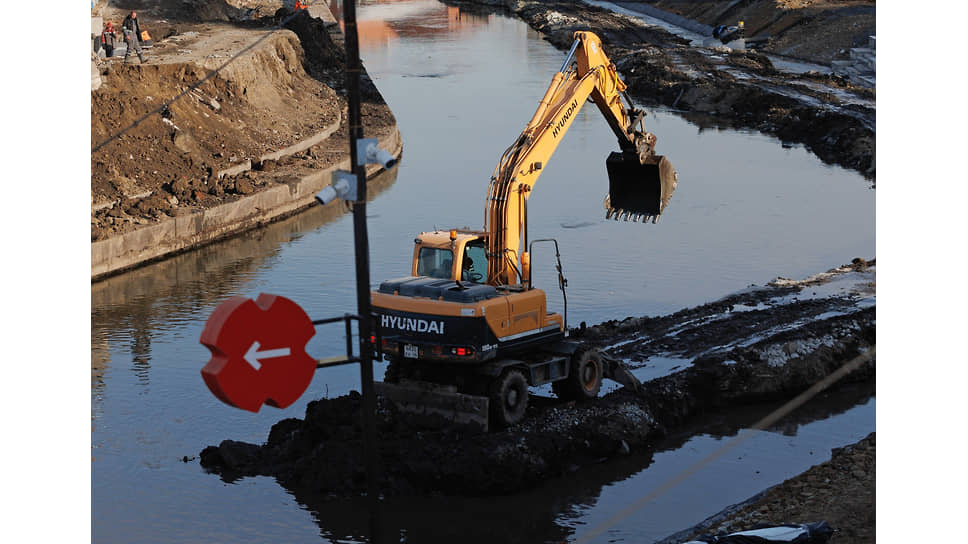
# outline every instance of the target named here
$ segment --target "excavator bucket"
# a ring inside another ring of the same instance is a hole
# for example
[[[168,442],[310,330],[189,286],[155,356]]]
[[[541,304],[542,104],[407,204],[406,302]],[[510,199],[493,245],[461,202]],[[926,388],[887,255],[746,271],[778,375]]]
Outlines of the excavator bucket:
[[[677,174],[671,163],[663,156],[652,156],[643,165],[637,156],[613,151],[606,160],[606,167],[609,178],[609,193],[605,200],[606,218],[623,219],[627,221],[656,222],[668,203],[677,185]]]

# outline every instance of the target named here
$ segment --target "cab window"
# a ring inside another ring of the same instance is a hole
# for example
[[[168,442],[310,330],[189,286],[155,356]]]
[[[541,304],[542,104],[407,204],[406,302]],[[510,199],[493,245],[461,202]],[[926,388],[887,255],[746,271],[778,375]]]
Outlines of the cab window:
[[[427,276],[444,279],[447,279],[451,277],[453,259],[453,253],[448,249],[442,249],[425,247],[420,249],[418,256],[418,261],[417,276]]]
[[[482,283],[486,280],[488,263],[486,255],[486,251],[483,242],[472,242],[465,245],[464,255],[462,263],[462,280],[471,282]]]

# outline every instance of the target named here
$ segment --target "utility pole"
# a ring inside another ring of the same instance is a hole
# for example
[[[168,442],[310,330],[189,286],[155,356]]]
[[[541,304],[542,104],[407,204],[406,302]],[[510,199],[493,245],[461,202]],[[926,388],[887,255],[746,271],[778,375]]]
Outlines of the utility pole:
[[[380,508],[375,420],[375,400],[372,357],[373,353],[370,288],[369,253],[366,214],[367,189],[365,162],[359,160],[357,142],[363,139],[363,131],[361,115],[361,92],[360,87],[361,65],[356,18],[356,0],[343,0],[343,15],[346,56],[346,85],[348,97],[349,139],[352,172],[356,175],[357,197],[353,204],[353,214],[355,246],[358,312],[359,318],[358,325],[360,348],[359,354],[360,360],[365,465],[367,476],[367,494],[370,511],[370,542],[375,543],[380,541],[379,531]]]

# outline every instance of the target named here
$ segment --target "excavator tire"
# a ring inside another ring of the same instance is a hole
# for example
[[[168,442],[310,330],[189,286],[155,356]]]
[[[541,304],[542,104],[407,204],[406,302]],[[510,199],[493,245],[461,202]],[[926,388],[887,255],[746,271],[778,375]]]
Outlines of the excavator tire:
[[[401,371],[400,367],[401,365],[400,361],[396,359],[391,359],[388,363],[384,373],[384,383],[399,383]]]
[[[564,400],[585,400],[597,397],[601,387],[604,372],[603,361],[598,350],[590,348],[580,348],[572,357],[569,375],[566,379],[552,383],[552,389],[558,397]]]
[[[499,427],[505,427],[515,424],[523,419],[528,403],[528,385],[522,370],[511,368],[505,370],[491,385],[489,397],[489,404],[492,424]]]

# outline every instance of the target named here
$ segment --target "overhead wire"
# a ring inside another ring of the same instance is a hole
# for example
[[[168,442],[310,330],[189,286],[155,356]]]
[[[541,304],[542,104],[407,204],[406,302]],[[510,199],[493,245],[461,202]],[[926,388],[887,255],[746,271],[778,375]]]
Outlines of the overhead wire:
[[[573,541],[576,544],[587,544],[621,522],[639,509],[680,485],[688,479],[730,451],[756,435],[755,431],[765,430],[827,388],[874,357],[876,353],[876,344],[868,351],[856,357],[819,381],[802,393],[760,420],[751,427],[693,465],[682,471],[658,487]]]
[[[127,126],[90,149],[92,154],[121,137],[126,133],[139,125],[153,115],[160,114],[165,111],[174,103],[197,88],[216,75],[247,52],[278,31],[284,29],[285,25],[300,14],[300,11],[296,11],[285,18],[261,37],[242,49],[208,74],[156,108],[144,114]]]

